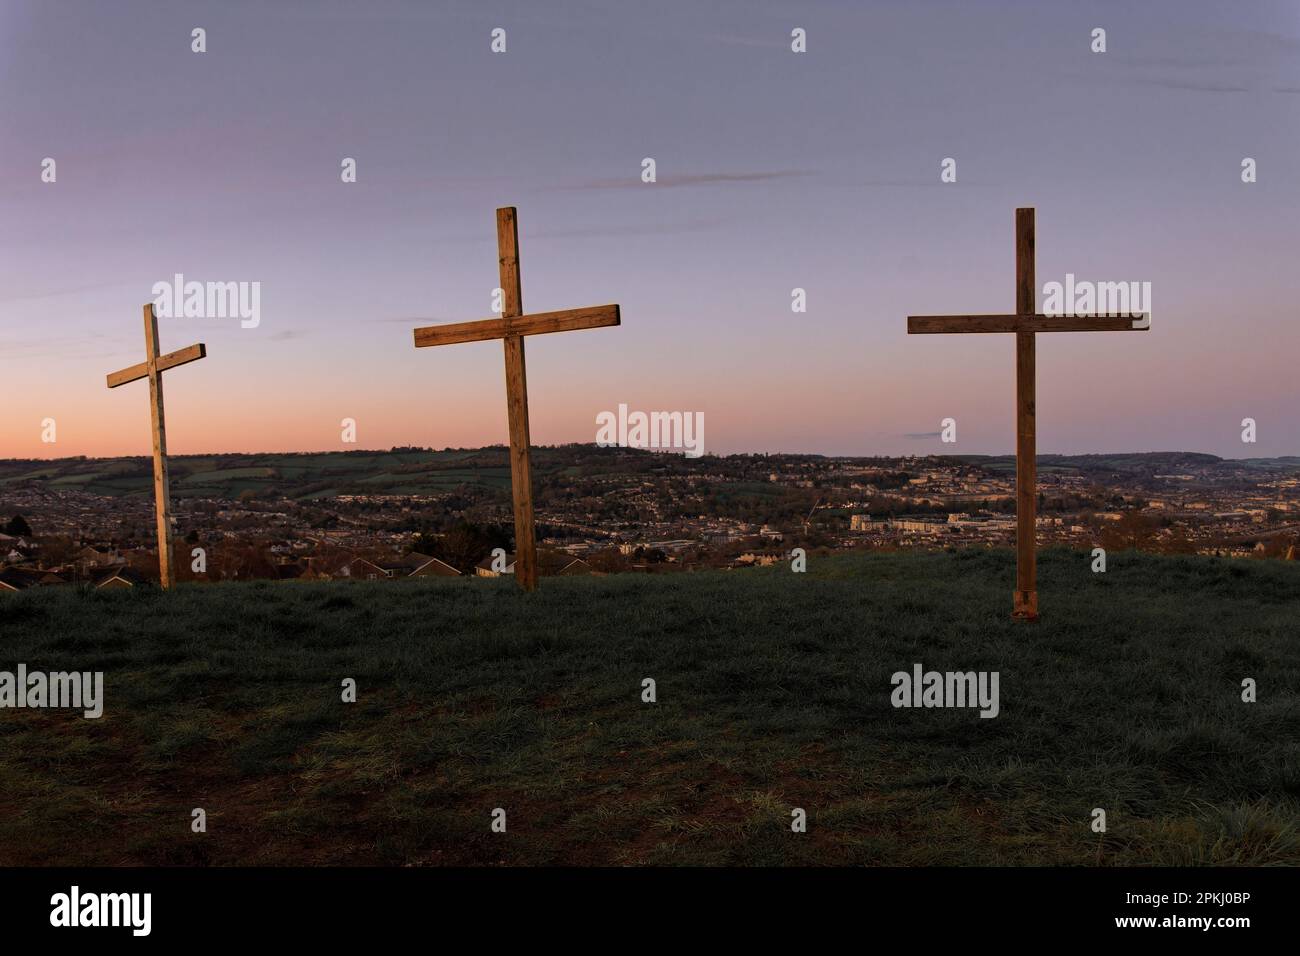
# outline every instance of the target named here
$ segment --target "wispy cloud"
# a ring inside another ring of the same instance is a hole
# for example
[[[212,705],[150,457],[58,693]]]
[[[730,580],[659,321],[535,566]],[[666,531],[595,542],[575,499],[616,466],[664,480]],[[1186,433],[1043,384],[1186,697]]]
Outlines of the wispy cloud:
[[[415,326],[435,325],[456,322],[461,320],[444,317],[420,316],[399,316],[395,317],[368,319],[361,320],[366,323],[405,324]]]
[[[1274,71],[1294,72],[1300,53],[1300,37],[1257,31],[1222,30],[1210,32],[1187,32],[1178,39],[1178,51],[1162,55],[1149,51],[1141,56],[1112,53],[1110,62],[1119,68],[1112,81],[1128,85],[1156,87],[1198,93],[1238,94],[1275,86]],[[1276,92],[1295,91],[1284,87]],[[1090,82],[1097,80],[1090,74]]]
[[[671,174],[659,176],[654,184],[643,183],[638,175],[609,179],[592,180],[582,183],[556,187],[562,190],[594,190],[640,188],[666,188],[753,183],[814,175],[810,170],[776,170],[735,173]]]
[[[770,37],[761,38],[730,35],[714,35],[706,39],[726,45],[773,49],[785,49],[790,46],[791,40],[788,34],[783,37],[774,38]]]
[[[114,337],[91,329],[73,335],[45,338],[13,339],[6,342],[4,351],[8,359],[56,358],[84,358],[109,356],[118,353],[121,343]]]
[[[564,229],[529,229],[528,234],[531,238],[568,239],[661,235],[679,235],[716,229],[727,225],[732,220],[725,218],[697,218],[674,222],[622,225],[581,226]],[[428,241],[435,244],[494,243],[495,237],[485,230],[479,235],[443,236]],[[380,319],[371,321],[407,321],[404,319]],[[441,321],[421,319],[417,321]]]
[[[723,218],[697,218],[683,221],[632,225],[581,226],[564,229],[528,229],[528,236],[536,238],[581,238],[650,235],[673,235],[691,233],[719,228],[726,225],[730,220]],[[476,234],[448,235],[426,240],[431,244],[456,245],[471,243],[495,244],[495,235],[488,229]],[[582,189],[587,187],[576,185],[567,187],[552,187],[556,189]],[[394,318],[374,321],[399,321]]]
[[[870,180],[846,181],[840,185],[855,187],[888,188],[938,188],[950,186],[936,176],[932,179],[921,180]],[[968,178],[962,178],[962,189],[987,185],[982,182],[972,180]]]
[[[912,440],[926,440],[936,438],[941,436],[941,432],[935,430],[934,432],[914,433],[904,433],[899,437]]]
[[[1157,78],[1145,78],[1135,81],[1143,85],[1155,86],[1172,89],[1196,92],[1223,93],[1250,93],[1250,88],[1245,86],[1190,82],[1173,79]]]
[[[701,231],[722,227],[729,220],[718,219],[696,219],[683,222],[624,226],[612,226],[551,230],[544,229],[530,234],[540,238],[578,238],[639,235],[668,235]]]
[[[60,289],[12,293],[0,295],[0,303],[33,301],[38,300],[80,295],[98,292],[105,290],[128,287],[127,283],[95,283],[93,284],[76,285]]]

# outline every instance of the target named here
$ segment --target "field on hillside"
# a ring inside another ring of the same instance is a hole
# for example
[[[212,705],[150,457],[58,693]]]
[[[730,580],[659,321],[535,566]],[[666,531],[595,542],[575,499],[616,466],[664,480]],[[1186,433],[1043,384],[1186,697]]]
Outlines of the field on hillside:
[[[463,451],[427,451],[405,450],[307,454],[235,454],[211,456],[175,455],[169,458],[174,498],[198,497],[235,499],[245,492],[301,498],[327,497],[343,493],[430,495],[445,493],[465,485],[509,490],[511,480],[503,448]],[[0,461],[0,489],[36,481],[50,491],[73,490],[110,497],[149,493],[152,488],[152,464],[149,459],[136,457],[112,459],[67,458],[49,462],[27,461]],[[538,473],[544,475],[553,466],[542,453]]]
[[[497,446],[477,449],[422,449],[404,448],[307,453],[240,453],[169,456],[174,498],[237,498],[243,493],[303,500],[350,494],[441,495],[462,487],[507,494],[511,484],[506,448]],[[1089,455],[1038,455],[1038,467],[1041,474],[1076,475],[1106,484],[1120,476],[1153,475],[1209,468],[1208,476],[1239,483],[1238,472],[1291,475],[1300,467],[1300,457],[1224,460],[1212,455],[1180,452]],[[150,494],[152,487],[152,462],[143,457],[101,459],[77,457],[46,460],[0,460],[0,492],[34,487],[52,492],[74,491],[110,497]],[[532,447],[533,476],[542,488],[550,476],[567,477],[587,473],[664,476],[666,459],[654,452],[592,446]],[[716,485],[725,500],[740,495],[774,496],[778,489],[767,479],[771,469],[830,461],[819,456],[792,455],[758,459],[751,456],[672,460],[673,473],[706,475],[723,467],[732,479]],[[936,461],[963,462],[993,474],[1014,475],[1015,456],[940,456]],[[888,465],[890,459],[861,458],[840,460],[874,466]],[[738,475],[753,467],[750,482],[741,482]]]
[[[1048,551],[1040,564],[1041,625],[1020,627],[1009,620],[1014,561],[1010,553],[968,551],[811,559],[806,575],[788,569],[545,579],[537,595],[520,594],[509,580],[436,579],[370,583],[188,585],[175,592],[38,589],[0,598],[0,670],[104,670],[105,715],[94,721],[66,711],[0,710],[0,864],[1198,864],[1300,864],[1300,564],[1110,554],[1107,574],[1091,574],[1088,554]],[[890,675],[919,663],[932,670],[998,670],[1001,714],[982,720],[974,710],[892,708]],[[360,690],[357,704],[341,703],[341,682],[352,677]],[[790,832],[793,807],[807,810],[807,833]],[[1258,703],[1241,702],[1241,680],[1258,681]],[[206,809],[207,833],[191,833],[191,810]],[[1091,811],[1107,810],[1108,833],[1091,832]],[[507,833],[490,832],[491,812],[507,810]],[[640,700],[645,677],[657,681],[657,704]]]

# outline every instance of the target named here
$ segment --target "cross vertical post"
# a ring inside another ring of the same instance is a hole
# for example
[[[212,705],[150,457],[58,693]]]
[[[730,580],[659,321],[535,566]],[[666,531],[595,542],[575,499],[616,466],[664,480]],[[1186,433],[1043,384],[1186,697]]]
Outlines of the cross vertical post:
[[[516,580],[525,590],[532,591],[537,587],[537,564],[531,476],[530,437],[527,398],[525,353],[523,335],[509,334],[503,338],[505,364],[513,507],[516,535]],[[522,298],[518,251],[517,218],[514,206],[497,209],[497,230],[500,284],[503,291],[502,318],[522,316]]]
[[[150,397],[156,515],[161,587],[168,590],[173,584],[174,568],[170,514],[169,474],[167,458],[162,376],[158,368],[159,349],[157,320],[154,306],[150,304],[143,308]]]
[[[206,354],[205,346],[201,343],[167,354],[160,354],[157,318],[153,303],[143,305],[143,314],[147,361],[107,375],[107,386],[112,388],[144,378],[148,378],[151,412],[154,489],[161,587],[169,590],[175,582],[170,512],[169,472],[167,458],[162,373],[166,370],[204,358]]]
[[[1102,315],[1046,314],[1036,313],[1035,242],[1035,210],[1031,207],[1016,209],[1016,312],[1011,314],[908,315],[908,334],[975,333],[1016,333],[1016,583],[1013,595],[1012,619],[1030,623],[1038,620],[1036,568],[1036,334],[1042,332],[1109,331],[1147,331],[1151,325],[1149,314],[1113,312]]]
[[[414,345],[418,348],[500,339],[504,342],[504,349],[515,540],[515,571],[518,584],[529,592],[537,588],[538,570],[531,474],[530,439],[524,336],[621,325],[620,307],[616,304],[531,314],[523,314],[519,261],[517,215],[515,207],[503,207],[496,210],[500,287],[503,295],[501,314],[498,318],[414,328]]]
[[[1036,345],[1034,331],[1016,332],[1016,368],[1017,390],[1016,412],[1017,456],[1016,480],[1017,518],[1017,580],[1013,603],[1013,617],[1030,623],[1038,619],[1036,580]],[[1016,212],[1016,313],[1033,314],[1036,310],[1035,259],[1035,209],[1019,207]]]

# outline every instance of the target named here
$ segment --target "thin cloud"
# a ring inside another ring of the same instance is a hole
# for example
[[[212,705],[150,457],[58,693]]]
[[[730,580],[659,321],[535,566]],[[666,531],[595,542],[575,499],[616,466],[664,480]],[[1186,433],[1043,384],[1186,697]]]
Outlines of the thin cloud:
[[[1153,73],[1131,73],[1127,72],[1115,73],[1099,78],[1076,72],[1069,74],[1077,79],[1085,79],[1090,83],[1105,83],[1112,86],[1129,87],[1151,87],[1197,93],[1230,94],[1251,93],[1253,88],[1234,78],[1218,81],[1208,78],[1203,80],[1193,79],[1182,79],[1175,76],[1158,75]]]
[[[857,187],[890,188],[923,188],[942,187],[947,185],[937,178],[920,181],[890,180],[871,180],[849,181],[846,185]],[[985,185],[980,182],[967,179],[962,179],[963,188]]]
[[[446,324],[463,320],[441,317],[419,316],[400,316],[396,317],[369,319],[361,320],[365,323],[380,323],[417,325],[429,325]]]
[[[658,177],[654,184],[642,183],[638,174],[612,179],[591,180],[584,183],[556,187],[565,190],[594,190],[656,187],[667,188],[764,182],[786,178],[805,177],[813,174],[806,170],[778,170],[741,173],[722,173],[666,175]]]
[[[669,235],[702,231],[718,228],[726,224],[728,220],[722,219],[697,219],[684,222],[636,226],[624,226],[593,228],[579,228],[559,230],[541,230],[529,234],[541,238],[579,238],[642,235]]]
[[[17,339],[6,342],[5,357],[26,359],[55,357],[70,358],[101,357],[117,353],[121,344],[118,336],[110,336],[101,332],[88,330],[73,336],[43,339]]]
[[[781,38],[763,38],[745,37],[730,35],[714,35],[708,39],[721,44],[756,48],[783,49],[790,47],[791,40],[788,36]]]
[[[639,225],[611,225],[596,227],[579,226],[573,228],[528,230],[529,237],[553,239],[615,237],[647,235],[674,235],[698,232],[720,228],[728,224],[733,220],[725,218],[698,218],[679,222]],[[484,244],[495,241],[495,237],[485,232],[474,236],[449,236],[428,240],[432,243],[452,244],[475,243]],[[368,321],[406,321],[401,319],[380,319]]]
[[[917,433],[905,433],[899,437],[914,440],[926,440],[940,437],[942,433],[938,431],[933,432]]]
[[[126,283],[96,283],[72,286],[67,288],[30,292],[23,292],[0,295],[0,303],[33,301],[38,300],[80,295],[111,289],[125,288],[131,285]]]
[[[1140,85],[1156,86],[1171,89],[1199,92],[1220,93],[1250,93],[1250,88],[1242,86],[1230,85],[1216,85],[1155,78],[1136,80]]]

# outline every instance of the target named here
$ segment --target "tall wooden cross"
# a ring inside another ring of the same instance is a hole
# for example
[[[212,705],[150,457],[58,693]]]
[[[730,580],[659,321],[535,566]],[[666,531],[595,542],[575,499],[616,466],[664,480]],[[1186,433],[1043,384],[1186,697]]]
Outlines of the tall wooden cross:
[[[1149,326],[1149,316],[1051,316],[1035,312],[1035,211],[1033,207],[1016,209],[1016,312],[1012,314],[958,315],[921,315],[908,317],[909,334],[954,333],[1016,333],[1016,434],[1017,581],[1013,597],[1013,619],[1030,623],[1038,620],[1035,537],[1036,522],[1035,333],[1074,331],[1145,331]]]
[[[531,591],[537,587],[537,564],[529,446],[530,442],[523,336],[620,325],[620,310],[617,304],[527,315],[523,314],[518,252],[516,207],[504,207],[496,210],[500,285],[503,292],[503,306],[500,318],[418,328],[414,330],[414,343],[417,348],[496,339],[504,340],[505,370],[516,547],[516,579],[524,589]]]
[[[170,514],[170,499],[166,444],[162,374],[166,370],[204,358],[206,354],[205,344],[199,343],[168,354],[159,354],[157,317],[152,304],[146,304],[143,309],[146,350],[146,361],[107,375],[107,384],[110,389],[143,378],[148,377],[151,409],[155,501],[161,586],[167,590],[174,582],[174,571]]]

